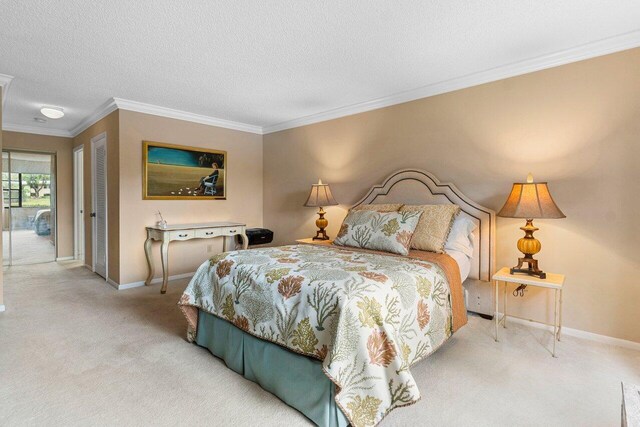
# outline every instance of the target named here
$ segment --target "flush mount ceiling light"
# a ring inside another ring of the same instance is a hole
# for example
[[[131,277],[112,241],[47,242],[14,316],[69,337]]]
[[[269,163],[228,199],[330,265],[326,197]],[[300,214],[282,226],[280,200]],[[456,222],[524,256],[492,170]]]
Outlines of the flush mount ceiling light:
[[[64,111],[62,107],[43,106],[40,111],[43,115],[51,119],[58,119],[63,117],[64,115]]]

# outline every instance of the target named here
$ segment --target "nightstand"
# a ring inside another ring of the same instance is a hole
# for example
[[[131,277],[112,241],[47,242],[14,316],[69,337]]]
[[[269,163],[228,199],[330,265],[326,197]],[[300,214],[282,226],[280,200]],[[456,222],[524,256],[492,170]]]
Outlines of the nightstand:
[[[297,243],[302,244],[306,244],[324,246],[330,246],[333,244],[333,240],[314,240],[311,238],[308,238],[304,239],[300,239],[296,240]]]
[[[541,279],[537,277],[520,274],[510,274],[510,269],[506,266],[492,276],[495,288],[495,310],[494,314],[495,326],[495,340],[498,341],[499,324],[503,322],[503,327],[506,328],[507,314],[507,290],[509,282],[516,285],[534,286],[555,290],[554,299],[554,324],[550,325],[544,322],[540,322],[528,319],[523,319],[552,326],[553,326],[553,347],[552,356],[556,358],[556,341],[560,341],[560,336],[562,324],[562,294],[565,276],[561,274],[547,273],[545,279]],[[503,317],[499,319],[499,282],[504,282],[503,313]],[[510,316],[515,318],[517,316]]]

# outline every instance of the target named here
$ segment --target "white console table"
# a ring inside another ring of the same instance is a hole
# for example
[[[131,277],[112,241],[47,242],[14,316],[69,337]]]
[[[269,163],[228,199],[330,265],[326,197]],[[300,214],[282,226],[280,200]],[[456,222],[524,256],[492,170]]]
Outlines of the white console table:
[[[165,228],[155,227],[146,227],[147,237],[144,246],[149,272],[144,285],[150,285],[154,275],[154,266],[151,252],[152,246],[152,241],[161,241],[161,257],[163,273],[163,279],[161,291],[162,294],[166,293],[168,278],[168,251],[169,243],[175,241],[184,241],[194,239],[223,237],[225,250],[232,250],[232,244],[235,240],[235,236],[242,236],[242,248],[247,250],[248,244],[248,239],[246,235],[246,224],[231,222],[211,222],[207,223],[170,225]]]

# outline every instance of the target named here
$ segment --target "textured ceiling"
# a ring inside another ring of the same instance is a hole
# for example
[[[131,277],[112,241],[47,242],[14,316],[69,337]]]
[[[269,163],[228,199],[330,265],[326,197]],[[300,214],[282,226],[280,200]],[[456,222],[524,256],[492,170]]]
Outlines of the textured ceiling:
[[[5,103],[4,124],[71,130],[110,98],[116,97],[263,127],[388,96],[640,30],[640,2],[636,0],[499,0],[485,1],[431,0],[409,1],[200,1],[180,2],[165,0],[121,1],[61,1],[3,0],[0,4],[0,73],[14,76]],[[67,114],[63,119],[40,125],[33,120],[42,104],[63,106]]]

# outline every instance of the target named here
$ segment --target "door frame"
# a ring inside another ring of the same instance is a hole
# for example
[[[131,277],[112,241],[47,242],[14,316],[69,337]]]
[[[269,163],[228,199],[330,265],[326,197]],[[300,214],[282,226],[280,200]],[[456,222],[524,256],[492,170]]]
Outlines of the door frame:
[[[53,178],[50,179],[50,190],[53,194],[50,200],[50,206],[52,209],[51,221],[54,227],[54,231],[53,235],[54,241],[54,259],[50,261],[45,261],[41,263],[52,262],[58,261],[58,211],[57,182],[58,178],[57,161],[57,152],[25,149],[21,148],[2,147],[0,151],[8,154],[8,173],[12,173],[11,161],[11,153],[21,153],[41,155],[47,155],[51,157],[50,170],[50,174]],[[5,207],[2,201],[0,204],[3,210],[7,207],[9,219],[9,262],[6,266],[13,266],[13,234],[12,236],[13,221],[11,209],[13,209],[10,205]],[[30,264],[20,264],[23,265],[35,265],[41,262]],[[2,172],[7,172],[3,170]]]
[[[1,171],[7,173],[9,178],[9,198],[8,196],[9,203],[7,207],[8,227],[8,262],[7,266],[12,266],[13,262],[13,251],[12,240],[13,236],[12,231],[11,190],[11,175],[12,171],[11,164],[11,152],[7,149],[2,149],[2,153],[7,153],[7,171]],[[3,204],[3,216],[5,207]],[[4,259],[3,262],[4,265]]]
[[[54,238],[54,255],[55,253],[54,261],[58,261],[59,252],[58,237],[58,233],[59,231],[57,219],[58,217],[58,204],[57,206],[58,196],[57,192],[58,188],[58,184],[57,153],[49,153],[51,156],[50,176],[52,175],[54,179],[50,179],[50,206],[53,207],[52,214],[52,221],[54,225],[55,229]]]
[[[79,260],[80,258],[80,248],[82,248],[82,261],[85,262],[85,238],[84,191],[84,149],[83,144],[73,149],[73,194],[74,199],[73,203],[74,207],[74,259]],[[82,206],[80,206],[79,199],[82,198]],[[78,173],[80,168],[82,169],[82,174]],[[82,190],[82,194],[80,194],[80,186]],[[83,239],[79,239],[81,235]]]
[[[108,261],[109,256],[108,245],[108,196],[107,157],[107,132],[103,132],[91,138],[91,177],[92,175],[91,186],[92,212],[96,212],[96,208],[97,200],[95,188],[96,188],[96,158],[95,154],[96,148],[99,144],[104,144],[105,148],[105,166],[104,170],[105,190],[105,272],[105,281],[108,281],[109,269]],[[92,270],[95,274],[96,270],[97,246],[96,242],[97,238],[97,222],[95,218],[92,218]]]

